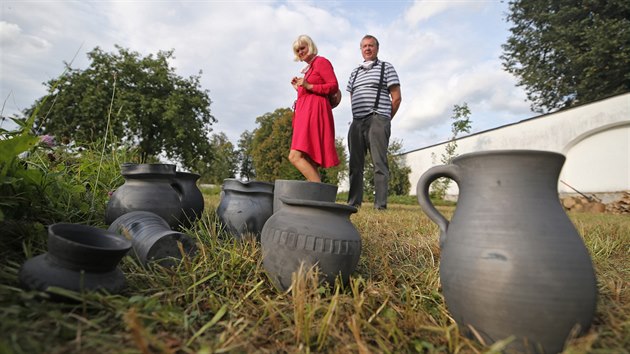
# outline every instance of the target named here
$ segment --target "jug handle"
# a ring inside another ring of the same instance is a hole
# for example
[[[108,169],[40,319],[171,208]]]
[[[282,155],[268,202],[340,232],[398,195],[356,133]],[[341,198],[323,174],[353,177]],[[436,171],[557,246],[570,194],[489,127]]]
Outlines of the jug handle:
[[[432,182],[441,177],[449,178],[453,180],[458,184],[460,179],[460,170],[458,166],[451,164],[432,167],[423,174],[420,178],[417,185],[417,195],[418,201],[422,209],[430,219],[438,225],[440,232],[440,246],[442,246],[446,239],[446,235],[449,224],[449,222],[435,207],[431,202],[429,195],[429,188]]]
[[[183,198],[183,189],[181,184],[176,180],[172,180],[170,185],[176,192],[177,193],[180,200],[180,202]]]

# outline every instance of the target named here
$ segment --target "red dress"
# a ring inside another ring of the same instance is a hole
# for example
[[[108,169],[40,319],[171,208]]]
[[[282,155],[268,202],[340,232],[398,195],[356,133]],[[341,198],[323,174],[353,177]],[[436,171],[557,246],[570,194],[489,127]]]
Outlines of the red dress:
[[[310,92],[302,87],[298,87],[298,93],[293,121],[293,131],[291,149],[300,151],[306,154],[316,163],[320,166],[326,168],[338,165],[339,161],[335,145],[335,130],[332,109],[328,99],[328,95],[338,90],[338,83],[332,65],[326,58],[318,56],[311,62],[310,68],[304,75],[305,80],[314,86]]]

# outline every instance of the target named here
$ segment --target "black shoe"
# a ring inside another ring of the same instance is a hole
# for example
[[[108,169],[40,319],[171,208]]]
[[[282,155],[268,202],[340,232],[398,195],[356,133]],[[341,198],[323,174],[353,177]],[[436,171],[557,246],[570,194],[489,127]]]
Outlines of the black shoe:
[[[386,206],[383,206],[379,207],[375,207],[375,210],[387,210],[387,207]]]

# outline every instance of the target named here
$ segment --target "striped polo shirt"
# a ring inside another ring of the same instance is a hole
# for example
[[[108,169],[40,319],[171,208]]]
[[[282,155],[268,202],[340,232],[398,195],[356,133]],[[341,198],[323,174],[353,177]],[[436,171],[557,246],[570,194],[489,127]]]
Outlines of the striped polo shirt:
[[[375,113],[391,118],[391,111],[392,109],[391,98],[389,94],[389,88],[394,85],[399,85],[399,78],[394,68],[390,63],[377,60],[375,64],[369,69],[364,69],[361,65],[351,73],[346,90],[351,93],[351,101],[353,118],[358,119],[364,118],[374,112],[374,103],[375,105],[381,70],[381,66],[385,64],[385,68],[379,104]]]

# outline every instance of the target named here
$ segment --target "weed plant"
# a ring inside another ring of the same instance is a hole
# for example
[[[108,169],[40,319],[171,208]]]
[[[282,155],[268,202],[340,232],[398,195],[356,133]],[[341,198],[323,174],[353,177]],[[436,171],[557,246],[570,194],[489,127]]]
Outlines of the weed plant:
[[[374,211],[368,202],[350,219],[362,236],[362,254],[356,271],[347,284],[319,284],[317,269],[303,269],[295,275],[291,289],[282,293],[272,286],[263,269],[260,244],[256,241],[236,242],[220,225],[215,211],[220,200],[220,188],[204,189],[205,211],[201,219],[184,231],[198,242],[198,253],[191,258],[184,258],[174,269],[155,265],[145,268],[131,256],[126,256],[120,264],[129,286],[120,294],[58,292],[75,301],[63,303],[49,300],[46,294],[22,290],[18,282],[18,271],[25,260],[46,251],[45,225],[61,221],[101,225],[108,193],[121,183],[119,163],[133,161],[133,153],[124,148],[103,152],[100,146],[80,151],[67,148],[39,146],[39,138],[31,136],[25,150],[14,149],[11,157],[2,154],[2,231],[0,263],[0,353],[311,353],[488,353],[502,351],[505,341],[488,346],[461,335],[445,305],[440,288],[438,229],[422,212],[417,204],[390,203],[388,211]],[[568,340],[565,353],[627,353],[630,346],[630,264],[630,220],[627,216],[596,214],[569,214],[591,253],[598,279],[599,296],[596,316],[592,327],[586,335]],[[438,206],[439,210],[449,218],[454,206]],[[10,137],[5,137],[0,148],[6,148]]]
[[[125,181],[120,174],[120,163],[134,161],[132,148],[120,148],[114,152],[102,153],[102,142],[84,144],[80,147],[57,142],[50,136],[37,137],[30,135],[13,135],[0,140],[0,151],[2,151],[0,181],[0,224],[2,228],[0,239],[3,245],[0,256],[4,256],[4,251],[22,249],[23,243],[38,242],[45,242],[46,238],[41,236],[46,226],[57,222],[67,222],[97,225],[104,223],[104,212],[110,194]]]

